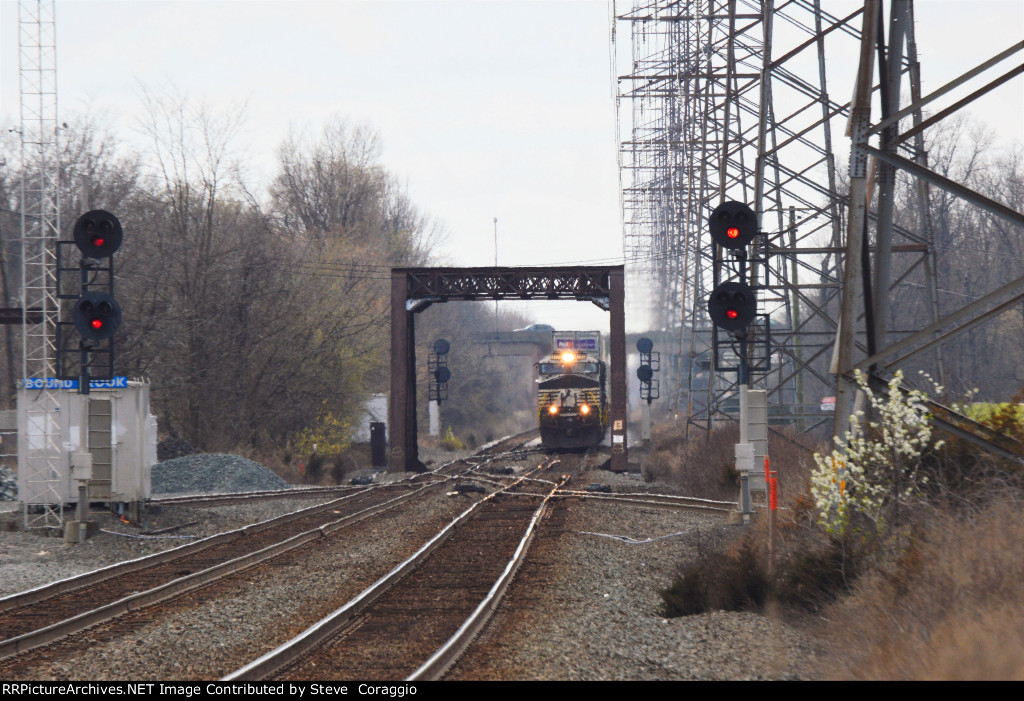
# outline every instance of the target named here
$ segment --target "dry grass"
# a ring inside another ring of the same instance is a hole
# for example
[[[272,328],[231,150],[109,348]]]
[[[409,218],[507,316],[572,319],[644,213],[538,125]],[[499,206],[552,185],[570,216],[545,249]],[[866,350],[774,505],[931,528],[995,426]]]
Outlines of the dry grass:
[[[652,450],[643,467],[643,475],[646,481],[662,481],[681,486],[689,495],[710,499],[733,500],[737,497],[739,475],[735,468],[735,446],[739,438],[738,424],[727,424],[708,435],[704,430],[691,426],[689,440],[685,440],[685,425],[678,423],[667,423],[652,428]],[[770,468],[778,473],[780,488],[784,493],[797,494],[803,489],[809,478],[810,456],[816,448],[805,438],[783,428],[779,433],[769,432]]]
[[[858,580],[851,595],[832,607],[827,614],[829,631],[842,631],[837,648],[837,675],[849,679],[1024,679],[1024,561],[1019,552],[1024,536],[1024,511],[1007,501],[991,506],[969,520],[946,512],[937,514],[906,536],[899,556],[871,570]]]
[[[807,487],[814,445],[798,446],[773,434],[769,448],[772,468],[778,470],[783,491],[777,525],[775,571],[767,573],[767,529],[762,518],[737,541],[681,565],[676,580],[662,592],[663,613],[680,616],[716,608],[773,611],[791,620],[810,620],[799,613],[812,611],[821,645],[832,650],[825,675],[840,679],[912,680],[1024,680],[1024,508],[1024,476],[1019,468],[978,454],[954,442],[927,464],[933,487],[916,508],[904,508],[898,528],[892,523],[881,533],[832,540],[817,526]],[[655,429],[653,450],[645,467],[645,477],[672,481],[698,497],[734,499],[736,494],[733,448],[738,436],[734,426],[708,436],[691,430],[691,440],[685,443],[678,425]]]
[[[688,495],[711,499],[735,499],[737,474],[734,465],[734,446],[738,439],[738,428],[734,424],[713,432],[709,437],[702,431],[691,427],[691,437],[689,441],[684,439],[685,426],[676,422],[652,428],[652,440],[653,448],[644,465],[642,472],[645,480],[667,482],[684,488]]]

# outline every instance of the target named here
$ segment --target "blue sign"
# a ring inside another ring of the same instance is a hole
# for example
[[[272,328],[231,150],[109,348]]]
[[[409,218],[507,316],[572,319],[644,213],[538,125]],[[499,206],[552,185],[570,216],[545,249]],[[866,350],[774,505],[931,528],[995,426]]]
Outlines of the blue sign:
[[[593,338],[580,338],[576,339],[558,338],[556,341],[556,349],[568,349],[591,350],[596,351],[597,347],[597,339]]]
[[[80,386],[78,379],[67,380],[63,380],[55,378],[31,378],[33,379],[22,379],[22,387],[28,389],[76,389]],[[119,376],[108,379],[90,379],[90,389],[124,388],[128,387],[128,377]]]

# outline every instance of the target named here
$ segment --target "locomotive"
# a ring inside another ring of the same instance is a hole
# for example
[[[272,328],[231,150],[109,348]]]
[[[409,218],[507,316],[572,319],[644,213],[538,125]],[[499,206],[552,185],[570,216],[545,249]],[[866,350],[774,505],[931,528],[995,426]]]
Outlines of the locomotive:
[[[608,420],[608,404],[606,376],[607,366],[600,356],[600,332],[557,332],[553,333],[553,351],[536,364],[538,376],[538,420],[542,443],[545,447],[561,449],[587,448],[599,444],[604,438]]]

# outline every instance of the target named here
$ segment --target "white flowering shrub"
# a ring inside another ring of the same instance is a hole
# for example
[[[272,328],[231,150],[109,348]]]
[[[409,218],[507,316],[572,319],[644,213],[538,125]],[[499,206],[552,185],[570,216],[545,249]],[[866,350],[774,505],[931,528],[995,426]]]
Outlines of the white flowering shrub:
[[[926,405],[927,394],[918,390],[903,390],[903,371],[898,371],[889,384],[888,397],[876,395],[869,389],[866,376],[856,371],[856,381],[870,402],[873,420],[864,425],[864,411],[855,412],[850,419],[850,429],[843,440],[836,436],[837,447],[828,455],[815,454],[811,488],[820,522],[831,535],[843,536],[854,514],[865,516],[878,530],[886,505],[910,497],[927,481],[919,472],[921,456],[931,444],[932,430]],[[943,391],[926,374],[920,373],[932,384],[937,394]],[[940,440],[933,446],[938,449],[943,444]]]

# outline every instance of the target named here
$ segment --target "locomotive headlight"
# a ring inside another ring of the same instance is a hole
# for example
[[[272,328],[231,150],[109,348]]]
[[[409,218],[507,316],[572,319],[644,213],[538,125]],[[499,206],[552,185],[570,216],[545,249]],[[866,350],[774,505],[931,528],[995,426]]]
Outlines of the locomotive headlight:
[[[559,411],[559,407],[553,404],[548,407],[548,410],[549,414],[553,415],[557,415]]]
[[[573,364],[576,360],[576,356],[574,352],[570,351],[566,351],[561,354],[561,359],[562,363],[567,364]]]
[[[579,407],[579,411],[582,415],[586,415],[589,414],[590,410],[590,406],[587,404],[581,404]]]

